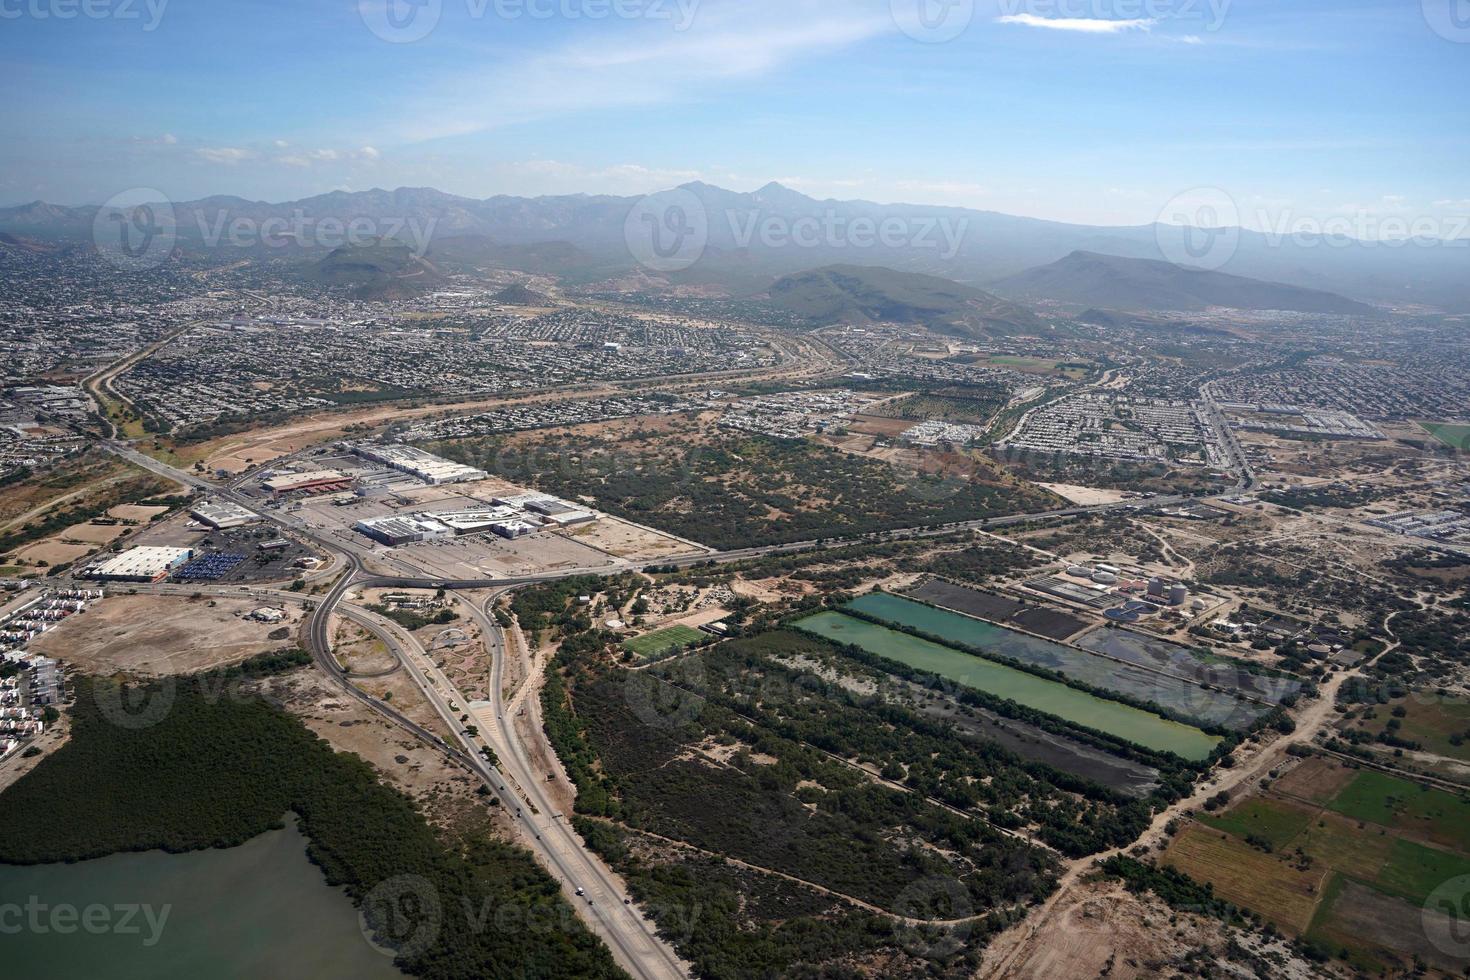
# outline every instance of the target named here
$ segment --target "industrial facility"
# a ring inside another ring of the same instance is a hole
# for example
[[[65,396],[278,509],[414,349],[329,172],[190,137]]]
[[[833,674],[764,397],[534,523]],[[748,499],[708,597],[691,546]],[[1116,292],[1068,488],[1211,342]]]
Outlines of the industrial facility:
[[[173,571],[189,562],[195,553],[191,548],[157,547],[136,547],[124,552],[93,568],[90,573],[91,578],[108,581],[157,582],[169,576]]]
[[[230,501],[204,501],[190,507],[190,515],[201,523],[213,529],[220,530],[249,525],[261,521],[260,515]]]
[[[429,485],[440,485],[474,481],[486,479],[488,474],[483,470],[450,461],[413,447],[400,445],[385,446],[365,444],[349,444],[343,447],[363,458],[411,475]]]

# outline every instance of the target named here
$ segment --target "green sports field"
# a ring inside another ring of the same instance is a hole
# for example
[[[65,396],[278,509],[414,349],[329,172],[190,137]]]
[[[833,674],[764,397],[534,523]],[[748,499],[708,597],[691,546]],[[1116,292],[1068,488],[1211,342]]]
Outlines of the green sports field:
[[[697,630],[686,626],[674,626],[666,629],[656,631],[626,642],[624,647],[642,658],[648,660],[657,659],[704,639],[704,634]]]

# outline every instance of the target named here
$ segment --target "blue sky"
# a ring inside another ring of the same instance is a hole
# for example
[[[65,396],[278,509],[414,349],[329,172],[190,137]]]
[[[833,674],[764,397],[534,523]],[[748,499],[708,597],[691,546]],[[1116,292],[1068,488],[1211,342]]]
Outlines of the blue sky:
[[[814,196],[963,205],[1067,221],[1136,224],[1154,220],[1175,196],[1203,186],[1225,190],[1246,225],[1350,215],[1372,227],[1388,215],[1447,220],[1470,213],[1470,24],[1441,18],[1433,8],[1466,1],[1413,0],[972,0],[884,0],[411,0],[237,0],[0,0],[0,53],[10,92],[0,112],[0,202],[94,203],[143,185],[181,201],[219,192],[279,201],[332,190],[425,185],[460,194],[644,193],[696,178],[743,191],[776,179]]]

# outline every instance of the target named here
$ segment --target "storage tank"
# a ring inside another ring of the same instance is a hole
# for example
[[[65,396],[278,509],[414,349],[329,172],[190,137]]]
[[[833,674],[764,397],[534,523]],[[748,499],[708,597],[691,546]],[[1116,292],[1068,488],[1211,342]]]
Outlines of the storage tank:
[[[1181,584],[1176,584],[1169,590],[1169,601],[1171,606],[1182,606],[1186,601],[1188,597],[1188,591],[1187,587]]]
[[[1149,596],[1162,597],[1165,595],[1165,586],[1163,580],[1157,577],[1154,577],[1149,580],[1147,590]]]
[[[1091,577],[1093,582],[1106,585],[1112,585],[1116,584],[1118,580],[1117,575],[1111,572],[1103,571],[1097,571]]]
[[[1067,568],[1067,574],[1079,578],[1086,578],[1090,577],[1092,573],[1091,569],[1081,565],[1075,565]]]

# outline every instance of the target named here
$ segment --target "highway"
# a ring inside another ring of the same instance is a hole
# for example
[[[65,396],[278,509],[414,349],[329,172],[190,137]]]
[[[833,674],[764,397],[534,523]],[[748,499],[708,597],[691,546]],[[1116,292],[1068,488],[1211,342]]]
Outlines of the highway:
[[[460,718],[471,712],[471,704],[411,635],[385,620],[343,602],[350,591],[375,587],[493,591],[490,601],[508,589],[583,574],[614,574],[640,566],[628,562],[514,578],[449,581],[424,576],[405,563],[319,531],[290,514],[263,507],[233,486],[223,486],[147,455],[122,441],[105,439],[103,448],[149,471],[215,497],[236,502],[315,545],[346,567],[329,592],[316,603],[306,627],[307,646],[317,666],[350,696],[448,756],[481,779],[522,829],[521,838],[559,882],[565,895],[591,929],[604,940],[620,965],[635,977],[657,980],[687,976],[689,969],[637,908],[626,902],[626,892],[617,876],[585,848],[564,814],[557,810],[545,792],[545,773],[538,770],[504,699],[504,668],[510,650],[503,632],[492,616],[468,597],[460,596],[480,627],[491,663],[489,713],[478,712],[474,735]],[[367,627],[385,641],[453,735],[449,743],[356,687],[333,655],[331,625],[333,615],[343,615]],[[858,537],[809,540],[696,555],[658,562],[679,567],[737,562],[769,556],[835,548],[875,541],[924,539],[968,530],[987,531],[1031,521],[1172,505],[1198,498],[1179,495],[994,517],[939,526],[917,527]],[[1248,489],[1254,481],[1233,438],[1226,446],[1241,475],[1231,494]],[[308,595],[245,587],[234,591],[291,601],[317,601]],[[554,759],[537,716],[528,727],[537,753]],[[159,592],[231,594],[230,590],[164,586]],[[402,576],[369,571],[367,563],[397,565],[407,571]],[[527,695],[535,689],[535,679],[528,676]],[[527,704],[536,717],[540,704]]]

